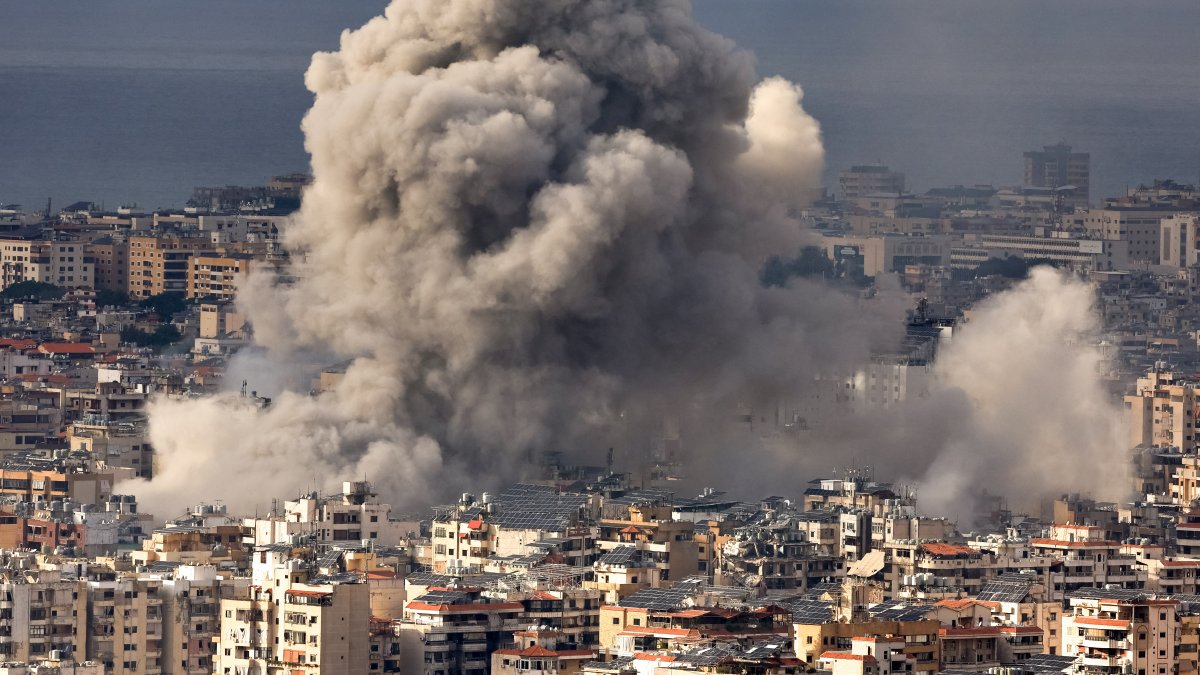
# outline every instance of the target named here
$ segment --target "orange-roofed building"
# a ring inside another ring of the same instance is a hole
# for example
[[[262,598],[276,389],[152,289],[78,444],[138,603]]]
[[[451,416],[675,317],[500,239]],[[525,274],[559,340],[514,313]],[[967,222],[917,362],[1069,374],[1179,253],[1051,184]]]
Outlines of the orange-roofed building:
[[[945,599],[960,599],[977,595],[984,582],[984,569],[995,556],[969,547],[937,542],[919,543],[898,541],[885,544],[884,548],[891,563],[885,571],[885,578],[891,598],[932,602]]]
[[[581,649],[572,643],[563,642],[564,635],[558,631],[534,629],[514,632],[515,646],[499,649],[493,652],[491,658],[491,675],[567,675],[580,672],[583,664],[598,657],[598,652],[590,649]]]
[[[827,651],[820,656],[820,666],[836,675],[889,675],[913,672],[914,661],[905,651],[906,641],[902,638],[875,636],[854,637],[849,651]]]
[[[89,343],[69,342],[45,342],[38,345],[38,352],[46,355],[52,358],[73,359],[94,359],[96,352],[94,346]]]

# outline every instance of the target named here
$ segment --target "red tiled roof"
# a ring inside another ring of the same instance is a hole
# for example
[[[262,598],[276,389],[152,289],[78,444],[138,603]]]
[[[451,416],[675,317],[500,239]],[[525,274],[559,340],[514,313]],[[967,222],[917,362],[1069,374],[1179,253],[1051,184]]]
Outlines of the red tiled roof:
[[[95,349],[90,343],[45,342],[38,346],[38,351],[48,354],[95,354]]]
[[[285,592],[290,595],[305,597],[326,597],[332,595],[332,592],[318,591],[312,591],[304,590],[290,589]]]
[[[675,661],[675,656],[668,654],[640,653],[636,653],[633,657],[637,660],[665,662],[671,662]]]
[[[942,543],[927,543],[920,546],[921,550],[937,556],[975,555],[979,555],[979,552],[969,547]]]
[[[1109,627],[1128,629],[1130,624],[1127,620],[1107,619],[1096,617],[1074,617],[1074,623],[1082,625],[1087,625]]]
[[[868,663],[876,663],[878,659],[869,655],[862,655],[845,652],[823,652],[820,657],[821,659],[848,660],[862,661]]]
[[[446,604],[433,604],[417,601],[412,601],[405,605],[407,609],[430,611],[436,611],[444,613],[455,613],[484,612],[500,610],[521,610],[525,607],[520,603],[513,602],[497,603],[482,603],[450,605]]]
[[[32,349],[37,346],[37,341],[30,339],[4,338],[0,338],[0,348],[10,348],[18,350],[25,350]]]
[[[982,627],[960,628],[947,628],[939,629],[939,635],[947,637],[974,636],[1000,635],[1000,626],[980,626]]]
[[[971,599],[944,599],[936,603],[936,606],[946,607],[953,609],[962,609],[973,605],[978,601]]]

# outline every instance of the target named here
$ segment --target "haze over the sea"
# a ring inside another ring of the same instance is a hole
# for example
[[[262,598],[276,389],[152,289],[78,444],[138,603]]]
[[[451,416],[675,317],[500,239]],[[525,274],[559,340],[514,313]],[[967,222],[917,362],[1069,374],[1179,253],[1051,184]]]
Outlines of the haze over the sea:
[[[906,172],[915,190],[948,183],[1019,183],[1022,150],[1064,139],[1093,155],[1093,198],[1123,191],[1125,185],[1164,176],[1194,182],[1200,167],[1200,42],[1194,39],[1200,8],[1194,0],[1005,0],[695,0],[700,22],[757,53],[762,74],[782,74],[804,85],[806,106],[824,125],[829,177],[852,163],[880,160]],[[45,3],[0,0],[0,22],[6,27],[0,61],[0,200],[39,209],[52,196],[57,207],[74,200],[93,200],[111,207],[133,201],[146,208],[183,205],[194,185],[263,183],[270,175],[306,169],[307,159],[298,125],[311,100],[301,81],[311,51],[335,47],[341,29],[357,26],[382,9],[383,0],[165,0],[57,0],[49,12]]]

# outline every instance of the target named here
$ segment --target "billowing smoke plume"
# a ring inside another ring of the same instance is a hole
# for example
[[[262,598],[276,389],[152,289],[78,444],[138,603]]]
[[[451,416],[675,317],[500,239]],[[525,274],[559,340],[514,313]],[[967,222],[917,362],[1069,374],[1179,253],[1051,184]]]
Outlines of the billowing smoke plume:
[[[985,494],[1003,498],[1012,510],[1039,515],[1049,500],[1065,492],[1089,493],[1099,499],[1122,499],[1127,496],[1129,459],[1125,412],[1111,400],[1101,375],[1104,363],[1098,345],[1099,327],[1093,290],[1087,284],[1047,267],[1034,268],[1029,279],[978,304],[938,355],[931,386],[923,396],[912,382],[903,405],[828,421],[795,464],[797,473],[826,476],[834,468],[872,465],[878,478],[918,488],[918,507],[926,514],[950,516],[966,529],[989,517],[992,506],[980,498]]]
[[[1103,358],[1097,344],[1099,328],[1092,287],[1045,267],[1033,269],[1030,279],[980,305],[961,335],[956,337],[937,365],[941,399],[960,391],[970,406],[948,406],[940,412],[953,416],[957,408],[966,418],[947,422],[958,428],[940,443],[942,448],[920,482],[922,504],[933,513],[970,515],[972,497],[984,491],[1007,498],[1012,508],[1038,513],[1039,501],[1069,491],[1089,492],[1098,498],[1123,499],[1128,491],[1128,437],[1123,410],[1112,402],[1101,378]]]
[[[151,438],[159,454],[158,478],[138,490],[145,504],[165,515],[191,500],[221,498],[241,506],[298,489],[331,487],[341,480],[369,478],[396,504],[418,504],[486,480],[518,476],[542,450],[599,458],[610,437],[625,435],[624,452],[645,455],[651,423],[665,415],[731,416],[735,401],[785,390],[808,375],[810,363],[828,367],[861,359],[878,333],[856,300],[805,282],[787,289],[763,289],[757,279],[765,255],[794,253],[803,235],[792,214],[818,184],[822,161],[819,127],[802,109],[800,88],[777,78],[756,85],[751,59],[728,41],[696,26],[686,0],[396,0],[382,16],[343,36],[340,51],[316,55],[305,79],[316,100],[303,125],[315,178],[286,240],[295,261],[291,286],[257,276],[242,295],[258,341],[280,365],[297,353],[323,349],[331,359],[351,359],[343,381],[329,393],[281,392],[267,411],[247,407],[234,396],[153,405]]]

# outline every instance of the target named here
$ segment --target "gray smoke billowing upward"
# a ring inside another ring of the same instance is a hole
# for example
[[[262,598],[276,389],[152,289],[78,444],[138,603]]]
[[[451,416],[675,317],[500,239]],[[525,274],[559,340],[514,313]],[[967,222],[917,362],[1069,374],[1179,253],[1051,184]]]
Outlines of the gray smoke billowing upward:
[[[929,391],[922,397],[911,396],[900,406],[841,421],[813,443],[823,450],[808,457],[808,473],[827,473],[836,457],[841,467],[872,464],[880,478],[918,487],[918,505],[925,514],[954,517],[964,529],[981,523],[988,515],[979,499],[984,492],[1004,498],[1013,511],[1038,515],[1048,500],[1066,492],[1090,493],[1097,499],[1120,500],[1128,496],[1129,438],[1123,409],[1111,400],[1101,375],[1103,360],[1098,344],[1100,329],[1093,290],[1088,284],[1046,267],[1037,267],[1029,279],[980,303],[939,354]]]
[[[812,195],[823,165],[819,125],[801,109],[801,89],[779,78],[756,83],[750,56],[693,23],[686,0],[396,0],[382,16],[343,36],[339,52],[316,55],[305,79],[316,100],[303,125],[315,179],[286,241],[295,261],[295,283],[284,288],[259,275],[241,293],[258,342],[282,365],[292,352],[319,350],[353,361],[336,390],[316,397],[285,390],[265,412],[246,407],[230,396],[153,405],[151,438],[160,456],[158,477],[137,489],[145,504],[165,514],[190,500],[218,497],[242,506],[285,492],[368,477],[396,504],[419,504],[484,480],[518,476],[539,450],[600,451],[605,434],[635,429],[666,414],[726,415],[732,401],[785,390],[803,380],[811,364],[853,363],[867,353],[871,308],[807,282],[785,289],[763,289],[756,274],[765,255],[794,252],[804,236],[790,213]]]

